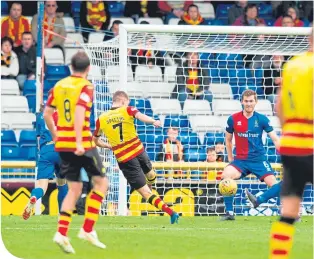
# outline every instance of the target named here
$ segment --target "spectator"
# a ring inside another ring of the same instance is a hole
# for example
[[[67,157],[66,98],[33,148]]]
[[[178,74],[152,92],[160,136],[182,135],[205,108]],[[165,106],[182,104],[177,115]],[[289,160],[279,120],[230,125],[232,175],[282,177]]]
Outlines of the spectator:
[[[244,14],[244,9],[246,8],[248,0],[241,0],[241,1],[237,1],[228,11],[228,24],[231,25],[235,22],[237,18]]]
[[[30,31],[30,26],[28,20],[23,16],[22,15],[22,5],[18,3],[13,3],[10,9],[10,15],[7,17],[2,19],[1,30],[1,39],[5,36],[7,36],[13,40],[13,47],[17,47],[21,45],[21,43],[22,33],[26,31]]]
[[[277,93],[277,91],[281,84],[282,67],[284,62],[284,57],[279,55],[274,55],[271,60],[271,66],[267,69],[264,70],[263,79],[263,85],[265,97],[272,103],[272,106],[275,102],[275,98]]]
[[[217,157],[216,161],[219,162],[225,162],[226,158],[225,146],[223,142],[219,141],[218,140],[215,144],[215,150]]]
[[[162,17],[162,14],[158,6],[158,1],[126,1],[124,11],[124,16],[127,17],[131,17],[135,19],[136,20],[140,17]]]
[[[179,129],[170,127],[167,131],[167,137],[161,146],[160,151],[161,149],[161,156],[162,156],[160,160],[168,162],[174,162],[183,161],[183,146],[178,138]]]
[[[281,22],[281,26],[284,27],[294,27],[294,23],[293,18],[289,15],[284,15],[282,18]]]
[[[82,34],[85,42],[87,42],[90,31],[103,31],[108,30],[108,28],[110,21],[110,14],[108,10],[107,3],[104,1],[82,1],[81,4],[80,15],[80,19],[81,27],[84,29],[88,29],[88,31],[82,31]]]
[[[304,22],[303,21],[299,19],[299,12],[297,8],[292,6],[287,9],[287,13],[286,14],[292,17],[294,23],[294,27],[302,27],[304,26]],[[282,26],[282,22],[283,16],[280,16],[276,21],[274,24],[274,26]]]
[[[49,30],[61,36],[54,35],[45,31],[44,32],[44,40],[45,48],[59,48],[63,49],[64,41],[65,41],[66,33],[64,26],[64,22],[62,18],[61,18],[56,15],[56,11],[58,7],[56,1],[46,1],[45,4],[45,9],[43,22],[43,26],[44,30]],[[37,26],[38,14],[37,14],[33,16],[31,24],[32,30],[32,34],[35,42],[37,43]]]
[[[17,79],[19,86],[20,90],[22,90],[24,85],[25,80],[33,80],[35,79],[36,67],[36,49],[33,45],[33,38],[31,32],[24,32],[22,36],[22,45],[16,49],[16,53],[18,57],[19,65],[19,73],[17,77]]]
[[[237,18],[233,25],[238,26],[256,26],[256,25],[261,23],[265,24],[265,22],[263,19],[259,18],[258,17],[258,9],[256,5],[254,4],[249,4],[245,7],[244,12],[244,14]]]
[[[103,41],[106,41],[114,38],[119,35],[119,24],[123,24],[124,23],[120,20],[115,20],[112,25],[110,29],[110,33],[106,33],[104,38]]]
[[[185,10],[187,10],[190,5],[193,4],[193,1],[161,1],[159,0],[158,2],[158,6],[160,10],[164,12],[165,15],[169,16],[173,16],[181,19],[181,18],[184,14]]]
[[[193,4],[189,6],[187,12],[182,16],[182,20],[179,21],[179,25],[204,25],[205,23],[205,21],[200,14],[199,9],[197,5],[196,5]]]
[[[209,162],[216,162],[217,160],[217,155],[215,149],[216,148],[211,147],[207,149],[207,156],[206,161]]]
[[[173,93],[173,97],[179,99],[182,110],[186,99],[203,99],[208,100],[211,105],[212,99],[212,93],[208,90],[210,82],[209,72],[207,68],[202,68],[200,65],[199,57],[198,53],[187,53],[187,60],[182,67],[178,67],[176,74],[177,79],[177,83]]]
[[[13,40],[6,36],[1,39],[1,79],[15,79],[19,71],[19,66],[18,59],[16,53],[12,51],[13,44]]]

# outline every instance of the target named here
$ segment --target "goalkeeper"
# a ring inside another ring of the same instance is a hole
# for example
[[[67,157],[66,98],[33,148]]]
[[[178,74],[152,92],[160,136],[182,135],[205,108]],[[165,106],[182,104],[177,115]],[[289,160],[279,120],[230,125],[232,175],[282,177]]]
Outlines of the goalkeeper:
[[[97,146],[104,148],[108,148],[108,144],[104,143],[100,138],[102,132],[107,137],[117,160],[120,169],[131,186],[139,192],[145,200],[146,200],[152,205],[166,213],[170,216],[171,224],[178,223],[179,215],[170,208],[161,199],[161,198],[152,193],[152,192],[148,185],[152,185],[156,180],[156,175],[148,156],[144,149],[144,147],[137,135],[135,128],[134,120],[135,118],[143,122],[152,124],[156,127],[161,127],[160,121],[157,121],[152,118],[141,113],[135,108],[129,106],[129,97],[124,91],[116,91],[113,96],[113,104],[111,109],[100,116],[96,122],[96,129],[94,133],[94,140]]]
[[[257,100],[256,92],[249,90],[245,90],[242,95],[242,99],[243,111],[234,114],[228,118],[226,130],[226,144],[229,164],[224,170],[222,176],[223,179],[239,179],[244,177],[251,173],[267,184],[270,188],[259,197],[257,198],[246,189],[245,192],[250,202],[255,208],[267,201],[271,198],[279,196],[281,186],[281,182],[277,183],[273,170],[270,164],[266,159],[265,154],[265,150],[263,146],[262,138],[263,130],[267,133],[277,147],[278,145],[279,139],[270,123],[268,118],[264,115],[254,111]],[[234,196],[225,196],[224,199],[226,210],[226,214],[221,220],[234,220],[233,205]],[[232,142],[233,134],[235,137],[236,154],[235,159],[233,159],[232,148]]]

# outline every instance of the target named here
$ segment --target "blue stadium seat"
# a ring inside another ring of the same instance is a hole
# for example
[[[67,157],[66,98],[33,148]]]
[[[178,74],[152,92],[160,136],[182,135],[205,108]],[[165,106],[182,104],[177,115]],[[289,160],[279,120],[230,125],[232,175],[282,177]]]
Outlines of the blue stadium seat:
[[[244,65],[243,59],[242,55],[238,54],[233,54],[219,53],[218,55],[217,53],[218,67],[229,68],[237,68],[235,67],[242,68]]]
[[[23,91],[23,95],[26,96],[32,94],[36,94],[36,81],[34,80],[26,80],[24,84]]]
[[[218,142],[223,142],[224,144],[224,133],[222,132],[207,132],[205,135],[204,140],[204,144],[206,147],[213,146]]]
[[[48,80],[59,80],[66,77],[70,75],[70,70],[68,66],[60,65],[47,65],[47,68],[45,72],[45,79]]]
[[[124,10],[124,5],[120,2],[114,1],[110,1],[106,4],[108,4],[108,8],[109,12],[112,17],[119,17],[123,16]]]
[[[305,19],[301,19],[304,23],[304,27],[309,27],[310,25],[310,24],[309,20],[308,20],[304,18]]]
[[[18,161],[23,159],[20,156],[20,148],[15,146],[5,146],[1,145],[1,160],[13,160]]]
[[[1,1],[1,16],[5,16],[9,14],[8,6],[7,1]]]
[[[145,144],[145,149],[150,159],[150,160],[155,161],[156,159],[156,157],[160,149],[160,143],[159,145],[153,144],[147,144],[146,146]]]
[[[276,21],[272,18],[264,18],[265,22],[267,26],[273,26],[275,22]]]
[[[37,143],[36,145],[37,140],[36,131],[34,130],[22,130],[20,134],[19,143],[20,147],[29,146],[34,146],[36,147]]]
[[[20,157],[22,160],[31,161],[35,161],[37,157],[37,147],[35,146],[25,146],[20,148]]]
[[[228,12],[230,8],[233,5],[231,4],[220,4],[217,6],[216,13],[216,18],[228,18]]]
[[[79,15],[80,13],[81,1],[71,1],[71,10],[72,14],[77,14]]]
[[[221,20],[217,19],[205,19],[205,23],[208,25],[217,26],[223,26],[224,24]]]
[[[1,145],[4,146],[18,146],[18,144],[16,138],[15,132],[12,130],[1,130]]]
[[[185,148],[184,151],[184,161],[188,162],[192,162],[205,161],[206,159],[206,152],[205,148],[201,147],[197,148]]]
[[[149,134],[140,134],[138,135],[141,141],[146,144],[161,144],[163,142],[163,138],[164,138],[162,134],[155,134],[151,133]]]
[[[44,94],[47,94],[48,93],[50,89],[52,89],[59,80],[57,79],[52,79],[50,80],[44,80]]]
[[[167,129],[170,127],[172,127],[179,128],[181,132],[182,131],[187,131],[191,130],[191,126],[187,116],[183,115],[167,115],[165,118],[164,124],[164,128]]]
[[[184,145],[200,145],[200,141],[198,137],[197,133],[191,132],[187,133],[183,132],[181,132],[180,136],[180,140],[183,146]]]
[[[161,128],[156,128],[152,125],[150,124],[146,124],[136,119],[135,121],[136,129],[138,134],[148,134],[150,133],[161,134],[162,130]],[[152,117],[156,120],[159,120],[159,117],[156,115],[155,115]]]
[[[149,116],[152,116],[153,114],[153,110],[152,112],[150,101],[147,99],[130,99],[130,106],[134,106],[135,107],[141,112]]]
[[[263,3],[260,3],[258,6],[258,11],[259,17],[261,17],[262,18],[267,16],[270,17],[272,16],[272,5]]]
[[[26,97],[28,102],[28,106],[31,112],[34,113],[36,112],[36,94],[30,94],[26,95]]]

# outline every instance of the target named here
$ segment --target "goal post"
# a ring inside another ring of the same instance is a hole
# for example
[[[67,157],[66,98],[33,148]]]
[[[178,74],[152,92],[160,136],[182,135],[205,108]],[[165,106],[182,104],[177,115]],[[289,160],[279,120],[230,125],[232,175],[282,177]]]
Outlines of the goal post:
[[[136,25],[120,24],[119,36],[109,41],[82,45],[91,59],[92,68],[89,77],[95,85],[95,117],[110,108],[112,101],[112,94],[117,90],[125,90],[131,98],[130,105],[135,106],[142,112],[161,120],[163,126],[160,130],[136,120],[136,127],[139,137],[143,143],[157,173],[157,183],[154,189],[166,202],[184,216],[199,216],[219,215],[224,213],[223,199],[218,191],[218,184],[221,178],[221,173],[227,161],[224,146],[224,130],[228,116],[241,109],[240,96],[245,89],[252,89],[256,91],[259,99],[256,110],[268,116],[279,135],[281,130],[273,109],[276,92],[266,93],[267,86],[275,89],[281,74],[282,64],[292,56],[298,55],[308,50],[309,46],[307,39],[311,32],[311,28],[255,27],[229,26],[204,26]],[[107,165],[111,188],[108,200],[103,207],[103,213],[107,215],[126,215],[128,206],[130,215],[161,215],[154,207],[148,204],[135,192],[129,193],[130,189],[118,168],[112,152],[102,150],[102,155]],[[250,188],[254,194],[259,195],[268,188],[252,175],[238,182],[238,190],[235,200],[235,213],[239,215],[277,215],[279,202],[275,198],[258,209],[250,209],[244,194],[244,188]],[[263,139],[268,160],[272,163],[278,180],[282,179],[280,159],[271,140],[265,135]],[[307,185],[303,203],[303,214],[313,205],[313,188]],[[217,151],[222,162],[210,162],[208,151],[213,147]],[[177,135],[177,141],[167,141],[171,134]],[[175,128],[175,133],[168,131]]]

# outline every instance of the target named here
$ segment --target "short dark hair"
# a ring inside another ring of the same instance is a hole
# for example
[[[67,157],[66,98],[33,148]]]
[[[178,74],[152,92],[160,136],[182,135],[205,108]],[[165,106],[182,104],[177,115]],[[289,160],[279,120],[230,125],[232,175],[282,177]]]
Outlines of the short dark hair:
[[[79,51],[72,57],[71,62],[71,64],[73,71],[78,72],[85,72],[86,70],[90,65],[90,60],[88,56],[85,52],[81,51]]]
[[[217,141],[216,143],[215,141],[215,145],[220,144],[225,144],[221,141]]]
[[[120,20],[114,20],[112,24],[112,27],[115,25],[123,24],[124,23]]]
[[[22,37],[25,35],[31,35],[32,37],[32,33],[30,31],[26,31],[22,33]]]
[[[292,19],[293,22],[293,20],[292,16],[288,14],[284,14],[282,18],[283,21],[284,18],[288,18]]]
[[[194,7],[198,9],[196,10],[199,10],[198,6],[194,4],[192,4],[188,6],[187,11],[187,13],[190,9],[190,8]]]
[[[13,48],[13,41],[10,37],[6,36],[4,36],[1,40],[1,47],[5,42],[9,42]]]
[[[117,91],[114,93],[112,98],[113,102],[121,101],[120,100],[120,98],[124,98],[128,100],[129,100],[129,97],[126,92],[122,91],[118,90],[120,91]]]
[[[147,21],[144,20],[139,23],[141,24],[151,24]]]
[[[211,147],[207,148],[207,153],[212,152],[216,152],[214,147]]]

